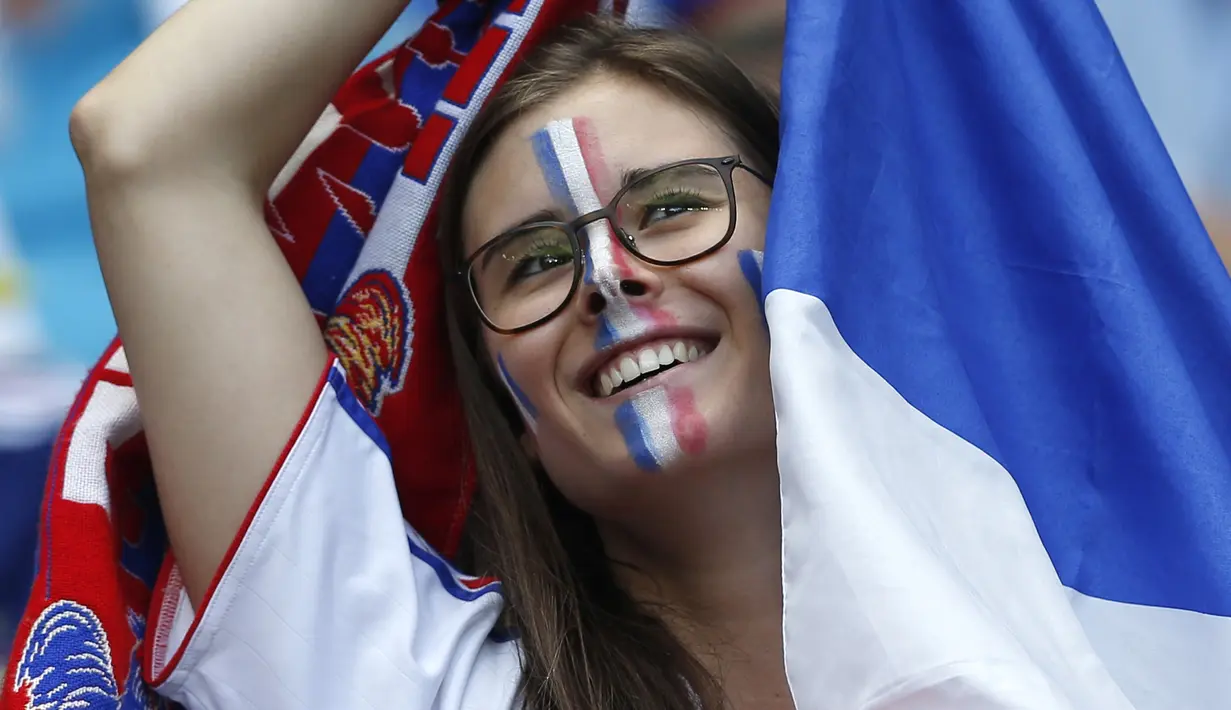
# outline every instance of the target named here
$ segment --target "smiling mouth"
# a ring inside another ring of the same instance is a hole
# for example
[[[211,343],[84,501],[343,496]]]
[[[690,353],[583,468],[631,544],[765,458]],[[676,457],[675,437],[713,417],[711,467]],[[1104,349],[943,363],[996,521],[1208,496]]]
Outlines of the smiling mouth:
[[[605,366],[601,368],[591,384],[594,395],[601,398],[609,397],[633,386],[659,375],[680,365],[696,361],[706,356],[713,350],[714,344],[695,339],[668,339],[644,344],[616,356]]]

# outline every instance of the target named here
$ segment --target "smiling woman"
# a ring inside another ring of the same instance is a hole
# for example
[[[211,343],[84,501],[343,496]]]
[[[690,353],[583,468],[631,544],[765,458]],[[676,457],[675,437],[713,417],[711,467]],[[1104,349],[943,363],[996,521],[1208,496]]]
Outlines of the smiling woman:
[[[790,702],[781,669],[778,502],[768,348],[758,293],[748,286],[740,254],[763,249],[778,132],[775,100],[707,45],[688,36],[591,21],[537,51],[491,101],[459,145],[441,206],[441,243],[445,272],[457,274],[448,291],[453,351],[472,431],[485,432],[476,449],[481,488],[477,517],[493,532],[481,558],[509,590],[508,622],[522,633],[529,707],[625,707],[691,707],[695,695],[717,708],[726,699],[751,708]]]
[[[783,665],[780,513],[767,335],[748,255],[762,251],[779,140],[776,101],[713,48],[692,36],[592,19],[539,46],[480,112],[456,148],[439,213],[450,340],[479,476],[479,492],[460,557],[476,578],[457,572],[402,520],[386,442],[322,340],[303,295],[263,226],[261,199],[336,85],[402,8],[402,0],[365,0],[364,11],[330,0],[197,0],[177,14],[78,106],[71,129],[87,178],[96,241],[138,396],[175,563],[156,597],[147,675],[155,690],[190,708],[355,707],[357,702],[414,709],[792,708]],[[281,30],[274,48],[267,33],[234,33],[234,17],[255,13]],[[311,76],[300,93],[273,101],[271,88]],[[221,41],[231,49],[215,64],[194,59]]]

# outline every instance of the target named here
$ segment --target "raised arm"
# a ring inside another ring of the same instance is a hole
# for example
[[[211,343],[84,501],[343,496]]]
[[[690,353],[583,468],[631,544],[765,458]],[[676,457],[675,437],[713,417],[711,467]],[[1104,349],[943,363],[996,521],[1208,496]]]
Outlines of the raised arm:
[[[191,600],[198,605],[231,541],[310,399],[327,357],[322,338],[299,287],[264,225],[261,202],[273,179],[325,107],[332,94],[404,7],[407,0],[194,0],[156,32],[78,104],[71,119],[71,135],[85,173],[93,229],[103,273],[132,372],[169,534]]]

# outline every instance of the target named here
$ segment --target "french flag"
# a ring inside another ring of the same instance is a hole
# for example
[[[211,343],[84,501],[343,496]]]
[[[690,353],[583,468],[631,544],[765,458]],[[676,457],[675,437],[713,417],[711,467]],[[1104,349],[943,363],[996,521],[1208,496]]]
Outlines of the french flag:
[[[779,431],[787,672],[799,708],[924,709],[1216,710],[1231,704],[1231,285],[1092,0],[794,0],[789,4],[783,90],[784,140],[765,255],[763,282]]]

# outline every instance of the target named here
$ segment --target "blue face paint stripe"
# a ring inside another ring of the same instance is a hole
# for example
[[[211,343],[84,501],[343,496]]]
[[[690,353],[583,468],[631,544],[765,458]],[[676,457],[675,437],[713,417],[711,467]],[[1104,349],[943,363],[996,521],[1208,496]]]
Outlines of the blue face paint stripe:
[[[615,414],[616,423],[637,466],[643,470],[654,472],[659,470],[659,464],[650,448],[642,422],[631,401],[626,401],[617,407]]]
[[[583,282],[587,285],[594,285],[594,272],[593,259],[587,254],[585,258],[583,276]]]
[[[758,299],[763,299],[764,295],[762,292],[762,262],[758,257],[758,253],[752,250],[744,250],[739,252],[738,257],[742,273],[745,278],[754,291],[758,295]]]
[[[600,315],[598,319],[595,346],[595,350],[603,350],[613,345],[619,341],[619,336],[607,317]]]
[[[544,128],[534,133],[531,140],[536,159],[554,199],[561,204],[567,206],[571,214],[576,215],[578,211],[569,186],[548,130]]]
[[[739,252],[738,259],[742,274],[756,295],[758,304],[763,317],[765,316],[765,295],[763,291],[763,252],[751,250],[744,250]]]
[[[509,372],[502,357],[498,355],[497,360],[498,367],[507,386],[523,410],[532,420],[536,420],[538,416],[537,410],[521,388],[515,381]]]

